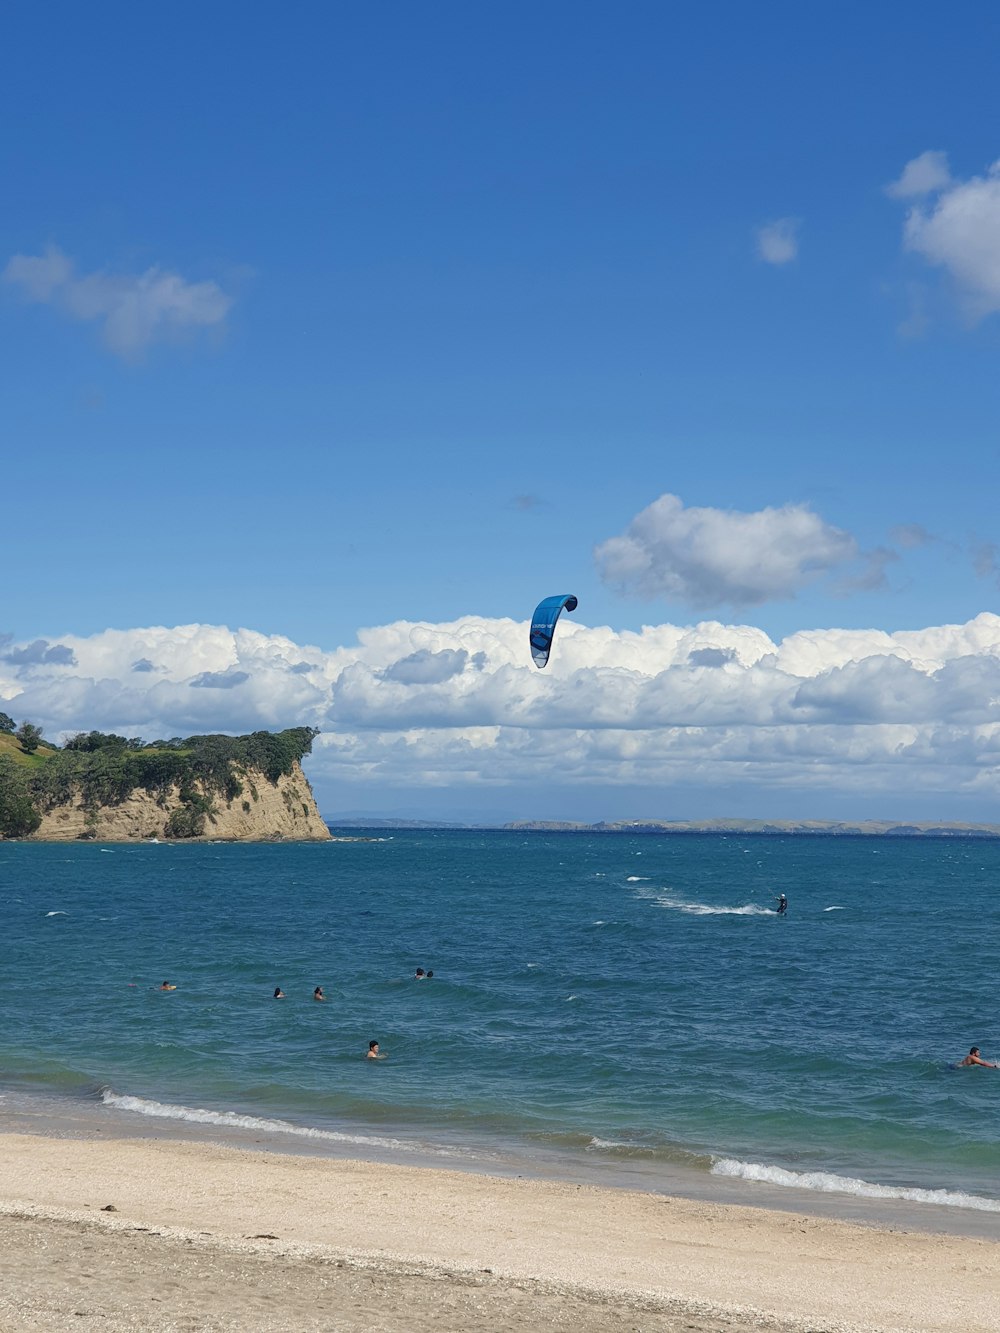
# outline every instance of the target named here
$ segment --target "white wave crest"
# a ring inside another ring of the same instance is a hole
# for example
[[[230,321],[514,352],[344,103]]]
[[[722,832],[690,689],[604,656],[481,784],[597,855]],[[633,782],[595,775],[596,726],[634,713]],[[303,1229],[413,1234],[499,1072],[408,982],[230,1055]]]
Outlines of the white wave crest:
[[[46,917],[52,917],[60,915],[66,915],[66,911],[56,910],[45,913]]]
[[[845,910],[845,908],[841,906],[829,906],[823,909],[826,912]]]
[[[306,1138],[400,1150],[412,1150],[415,1145],[393,1138],[350,1134],[297,1125],[279,1120],[163,1103],[144,1098],[119,1094],[106,1088],[101,1093],[103,1105],[152,1117],[180,1120],[192,1123],[293,1135]],[[461,1155],[461,1150],[420,1143],[419,1150],[445,1156]]]
[[[909,1187],[884,1186],[859,1179],[823,1172],[797,1172],[778,1167],[730,1159],[720,1159],[712,1165],[711,1174],[738,1178],[760,1183],[822,1192],[841,1193],[867,1198],[900,1200],[992,1212],[1000,1212],[1000,1201],[955,1191]]]
[[[650,877],[646,877],[631,875],[627,877],[626,883],[627,882],[631,883],[636,882],[643,882],[648,881]]]

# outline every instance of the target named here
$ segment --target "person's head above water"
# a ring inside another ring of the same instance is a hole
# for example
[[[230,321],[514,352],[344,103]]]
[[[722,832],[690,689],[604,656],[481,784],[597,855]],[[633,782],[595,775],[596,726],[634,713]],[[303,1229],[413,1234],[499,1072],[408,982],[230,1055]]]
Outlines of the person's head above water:
[[[425,976],[424,968],[418,967],[415,973],[415,978],[420,979]]]
[[[432,970],[428,970],[425,975],[426,979],[432,979],[434,974]]]
[[[971,1055],[980,1055],[980,1048],[977,1046],[972,1046],[969,1053]]]
[[[160,990],[171,990],[176,989],[176,986],[171,983],[167,980],[164,980],[161,984]]]
[[[379,1047],[379,1042],[376,1040],[371,1040],[369,1043],[369,1050],[373,1050],[377,1051]]]
[[[314,990],[314,999],[321,1000],[325,999],[325,997],[322,986],[317,986]]]
[[[379,1048],[379,1044],[377,1040],[371,1040],[369,1043],[369,1047],[367,1053],[366,1058],[375,1060],[381,1058]]]
[[[275,988],[273,998],[284,998],[284,993],[280,986]]]

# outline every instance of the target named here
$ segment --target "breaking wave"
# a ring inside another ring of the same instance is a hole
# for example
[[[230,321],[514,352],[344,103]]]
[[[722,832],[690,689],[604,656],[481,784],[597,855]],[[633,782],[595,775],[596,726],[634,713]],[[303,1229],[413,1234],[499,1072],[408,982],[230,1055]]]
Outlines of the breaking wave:
[[[166,1104],[151,1099],[119,1094],[105,1087],[100,1094],[104,1106],[153,1117],[226,1128],[246,1129],[361,1146],[412,1151],[415,1147],[422,1151],[444,1156],[462,1155],[461,1150],[423,1143],[418,1145],[394,1138],[354,1134],[297,1125],[286,1121],[230,1112],[222,1112],[173,1104]]]
[[[838,1193],[873,1199],[898,1200],[1000,1213],[1000,1201],[956,1191],[879,1185],[861,1179],[841,1176],[826,1172],[796,1172],[779,1167],[725,1158],[715,1162],[711,1169],[712,1174],[779,1186],[828,1193]]]

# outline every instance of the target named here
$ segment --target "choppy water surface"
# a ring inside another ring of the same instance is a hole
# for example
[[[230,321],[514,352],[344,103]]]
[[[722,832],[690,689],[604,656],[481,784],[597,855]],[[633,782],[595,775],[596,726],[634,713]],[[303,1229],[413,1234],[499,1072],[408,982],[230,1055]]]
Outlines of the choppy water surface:
[[[215,1135],[229,1130],[315,1150],[392,1151],[451,1162],[470,1155],[561,1168],[609,1163],[623,1180],[663,1189],[681,1178],[743,1182],[747,1201],[764,1189],[799,1207],[807,1194],[906,1200],[945,1217],[954,1208],[1000,1214],[1000,1071],[952,1069],[973,1042],[1000,1057],[996,992],[1000,843],[955,841],[564,835],[448,832],[393,833],[378,841],[304,845],[1,845],[0,1054],[9,1116],[33,1105],[84,1108],[131,1132],[182,1124]],[[362,1057],[373,1037],[389,1057],[375,1065]],[[772,912],[778,891],[790,898],[787,918]],[[412,980],[417,965],[435,970],[430,983]],[[311,1000],[317,983],[327,990],[326,1005]]]

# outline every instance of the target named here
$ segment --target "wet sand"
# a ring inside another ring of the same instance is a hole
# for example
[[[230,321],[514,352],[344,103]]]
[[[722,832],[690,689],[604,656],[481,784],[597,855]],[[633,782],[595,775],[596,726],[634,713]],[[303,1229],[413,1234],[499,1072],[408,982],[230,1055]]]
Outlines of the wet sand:
[[[429,1321],[440,1330],[612,1329],[696,1333],[712,1330],[885,1330],[968,1333],[1000,1329],[1000,1243],[955,1236],[890,1230],[767,1210],[700,1203],[620,1190],[381,1164],[286,1156],[168,1140],[78,1141],[12,1133],[0,1139],[0,1330],[168,1331],[173,1330],[404,1330]]]

